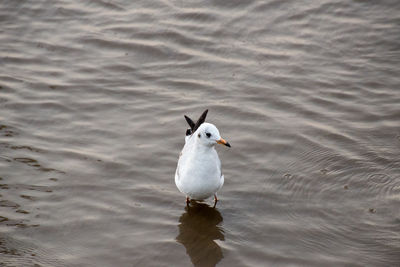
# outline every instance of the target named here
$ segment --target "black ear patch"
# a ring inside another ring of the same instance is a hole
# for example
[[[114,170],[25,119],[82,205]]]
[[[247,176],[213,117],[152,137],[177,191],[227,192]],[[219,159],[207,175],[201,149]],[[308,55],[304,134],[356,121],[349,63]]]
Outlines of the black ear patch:
[[[188,136],[192,134],[192,132],[190,128],[189,127],[186,131],[186,136]]]
[[[200,117],[196,123],[193,129],[191,130],[194,132],[199,128],[202,123],[204,123],[208,112],[208,109],[206,109]]]

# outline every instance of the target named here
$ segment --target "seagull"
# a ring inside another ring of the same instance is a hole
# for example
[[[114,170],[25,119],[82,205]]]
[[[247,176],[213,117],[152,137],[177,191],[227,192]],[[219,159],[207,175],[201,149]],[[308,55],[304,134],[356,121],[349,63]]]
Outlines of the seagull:
[[[204,122],[209,110],[205,110],[195,124],[188,116],[184,116],[190,128],[186,130],[185,144],[180,154],[175,175],[175,183],[180,192],[186,195],[186,204],[189,205],[191,199],[196,200],[204,200],[210,197],[214,196],[214,208],[218,200],[216,193],[224,185],[224,178],[221,167],[221,163],[215,148],[215,144],[222,144],[228,147],[231,147],[229,143],[221,137],[219,131],[214,124]]]

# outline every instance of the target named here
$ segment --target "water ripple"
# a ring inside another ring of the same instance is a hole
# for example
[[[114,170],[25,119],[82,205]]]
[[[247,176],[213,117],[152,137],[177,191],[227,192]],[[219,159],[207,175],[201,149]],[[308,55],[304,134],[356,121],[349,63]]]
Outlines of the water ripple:
[[[292,265],[319,266],[329,265],[394,266],[399,262],[399,169],[398,151],[400,147],[398,75],[398,1],[334,1],[304,2],[215,0],[207,2],[157,1],[87,1],[83,2],[38,0],[25,2],[9,1],[1,4],[0,91],[0,206],[1,214],[0,261],[6,265],[77,266],[124,266],[133,265],[176,266],[207,263],[230,266]],[[208,121],[217,125],[222,135],[232,144],[232,148],[217,147],[221,159],[226,181],[216,211],[201,205],[185,209],[185,199],[174,186],[173,176],[187,125],[182,115],[195,117],[206,108],[210,109]],[[209,252],[207,260],[202,252]]]

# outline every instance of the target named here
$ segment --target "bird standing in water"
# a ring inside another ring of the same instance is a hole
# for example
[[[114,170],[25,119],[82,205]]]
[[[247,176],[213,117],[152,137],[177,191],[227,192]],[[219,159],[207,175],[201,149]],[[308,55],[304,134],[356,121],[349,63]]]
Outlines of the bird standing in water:
[[[230,144],[221,137],[217,128],[213,124],[205,122],[208,110],[205,110],[195,124],[189,117],[184,116],[190,127],[186,132],[185,144],[180,154],[175,175],[175,183],[180,192],[186,195],[186,202],[188,206],[191,199],[196,200],[203,200],[208,198],[214,196],[214,208],[218,200],[216,193],[224,185],[224,177],[222,173],[220,160],[214,146],[220,144],[230,147]]]

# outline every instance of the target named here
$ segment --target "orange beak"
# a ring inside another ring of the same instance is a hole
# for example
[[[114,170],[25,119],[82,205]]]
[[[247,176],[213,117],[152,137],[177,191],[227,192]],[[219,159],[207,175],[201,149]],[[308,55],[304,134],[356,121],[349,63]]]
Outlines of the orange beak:
[[[231,147],[231,146],[227,141],[222,138],[216,142],[219,144],[221,144],[226,146]]]

